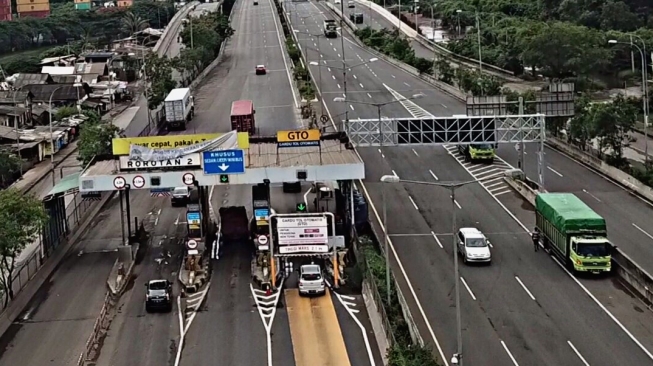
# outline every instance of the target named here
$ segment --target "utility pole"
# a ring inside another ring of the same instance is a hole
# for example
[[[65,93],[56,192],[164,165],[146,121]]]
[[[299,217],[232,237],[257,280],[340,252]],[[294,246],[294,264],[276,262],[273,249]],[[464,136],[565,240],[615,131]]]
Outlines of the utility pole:
[[[344,9],[344,1],[341,2],[340,33],[341,42],[342,58],[343,83],[343,88],[346,99],[347,97],[347,84],[346,77],[347,79],[346,67],[346,63],[344,42],[344,38],[343,34],[344,30],[343,17],[345,16]],[[349,121],[348,120],[348,110],[346,105],[345,108],[345,124],[342,129],[346,132]]]

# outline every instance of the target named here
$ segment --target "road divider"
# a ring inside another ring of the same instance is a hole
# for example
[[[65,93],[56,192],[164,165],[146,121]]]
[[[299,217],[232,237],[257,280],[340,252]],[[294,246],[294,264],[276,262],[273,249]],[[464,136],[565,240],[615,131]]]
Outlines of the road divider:
[[[653,276],[642,268],[631,258],[617,247],[612,254],[612,263],[613,271],[619,278],[648,304],[653,304]],[[507,184],[517,191],[527,201],[535,207],[535,198],[539,192],[546,192],[545,190],[533,188],[533,184],[538,184],[529,181],[526,177],[525,181],[514,178],[516,174],[512,171],[506,171],[504,179]]]
[[[357,45],[361,48],[399,69],[432,85],[439,90],[461,101],[466,101],[467,94],[457,88],[438,80],[435,78],[429,75],[421,73],[415,68],[403,62],[397,60],[373,49],[366,45],[355,36],[353,37]],[[328,2],[324,2],[325,6],[338,17],[342,18],[344,23],[353,31],[355,31],[359,28],[345,16],[343,17],[341,11]]]

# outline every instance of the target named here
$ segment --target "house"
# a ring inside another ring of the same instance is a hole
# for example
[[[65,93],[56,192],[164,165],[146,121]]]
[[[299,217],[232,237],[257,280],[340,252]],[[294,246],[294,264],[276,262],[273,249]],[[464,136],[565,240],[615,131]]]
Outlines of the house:
[[[73,84],[80,81],[81,79],[82,78],[78,75],[51,75],[51,79],[52,79],[54,84]]]
[[[91,89],[88,84],[83,83],[81,87],[76,87],[72,84],[60,84],[28,85],[25,86],[21,89],[30,91],[33,95],[33,103],[43,103],[48,104],[51,100],[53,105],[61,106],[68,105],[73,105],[79,102],[83,102],[87,96],[87,95],[91,93]]]
[[[9,77],[10,81],[13,80],[12,84],[15,89],[21,88],[22,86],[30,84],[52,84],[53,81],[49,74],[35,73],[34,74],[28,73],[22,73]]]
[[[26,160],[27,164],[23,166],[23,170],[29,169],[35,164],[41,161],[45,158],[45,153],[46,147],[50,143],[43,136],[33,134],[28,131],[18,130],[18,131],[14,128],[4,126],[0,126],[0,148],[3,148],[11,152],[19,153],[22,159]]]
[[[90,63],[105,63],[105,64],[109,62],[114,58],[116,54],[113,52],[91,52],[93,53],[89,53],[81,55],[80,57],[83,58],[83,62]],[[80,61],[79,59],[78,62]]]
[[[19,90],[15,91],[0,91],[0,107],[12,108],[17,107],[24,109],[26,114],[24,118],[20,117],[24,114],[15,117],[18,122],[18,127],[21,128],[26,124],[31,124],[33,116],[32,113],[32,102],[34,95],[28,90]],[[13,126],[13,117],[12,120],[7,126]]]
[[[92,63],[85,62],[81,63],[77,63],[75,66],[75,75],[81,75],[81,81],[89,84],[93,84],[101,80],[102,77],[108,76],[109,72],[108,64],[106,62],[102,62]]]
[[[0,105],[0,126],[4,126],[14,128],[17,126],[20,128],[31,122],[31,114],[27,108],[16,106],[4,105]]]
[[[76,56],[71,54],[72,55],[59,56],[46,58],[42,59],[39,65],[42,66],[72,66],[76,59]]]

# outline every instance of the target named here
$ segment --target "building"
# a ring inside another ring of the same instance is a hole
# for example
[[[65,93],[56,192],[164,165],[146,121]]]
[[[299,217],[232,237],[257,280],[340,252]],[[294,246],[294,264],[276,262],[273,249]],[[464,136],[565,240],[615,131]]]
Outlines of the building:
[[[50,15],[50,7],[49,0],[16,0],[17,8],[17,12],[20,17],[31,17],[44,18]]]
[[[0,21],[8,21],[12,20],[12,15],[11,0],[0,0]]]
[[[89,10],[92,8],[92,4],[91,0],[74,0],[76,10]]]

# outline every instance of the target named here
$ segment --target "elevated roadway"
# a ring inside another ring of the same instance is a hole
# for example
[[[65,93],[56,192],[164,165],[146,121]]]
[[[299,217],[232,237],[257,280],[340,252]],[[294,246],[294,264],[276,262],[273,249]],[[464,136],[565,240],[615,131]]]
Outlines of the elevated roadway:
[[[461,267],[461,290],[463,317],[464,358],[473,364],[495,360],[497,365],[557,364],[561,365],[598,364],[616,362],[651,363],[651,358],[631,338],[632,333],[625,331],[591,297],[552,260],[542,253],[534,253],[526,228],[501,207],[521,208],[523,201],[506,187],[490,183],[463,188],[456,194],[458,227],[475,226],[485,232],[493,244],[494,263],[488,267]],[[395,185],[388,188],[388,212],[393,212],[389,227],[396,256],[393,266],[422,334],[438,353],[435,338],[448,359],[455,350],[455,328],[452,289],[451,209],[448,192],[434,187]],[[511,166],[499,160],[489,168],[463,164],[454,147],[429,147],[411,148],[393,147],[389,148],[358,148],[366,164],[366,188],[376,209],[381,210],[381,185],[377,182],[381,175],[395,173],[403,179],[434,181],[464,181],[500,173]],[[420,91],[427,96],[403,106],[399,103],[383,107],[382,114],[389,117],[407,117],[428,114],[444,116],[464,113],[464,105],[390,65],[378,61],[363,67],[352,68],[347,77],[349,100],[360,100],[359,94],[371,102],[385,102],[395,96],[384,95],[385,84],[404,97]],[[322,84],[328,108],[334,117],[349,108],[349,118],[376,118],[376,108],[332,102],[331,95],[341,93],[342,73],[337,70],[322,69]],[[298,21],[293,25],[301,32],[319,34],[324,16],[332,17],[321,5],[294,3]],[[345,57],[366,60],[373,56],[347,40],[351,37],[345,29]],[[320,46],[321,59],[337,59],[341,54],[340,39],[331,39],[328,47]],[[605,280],[603,292],[624,300],[625,295]],[[624,317],[636,317],[635,310],[622,311]],[[651,345],[650,336],[632,336]],[[309,54],[318,52],[316,40],[313,52],[308,45]],[[596,344],[607,345],[597,350]],[[316,68],[312,73],[318,78]]]

